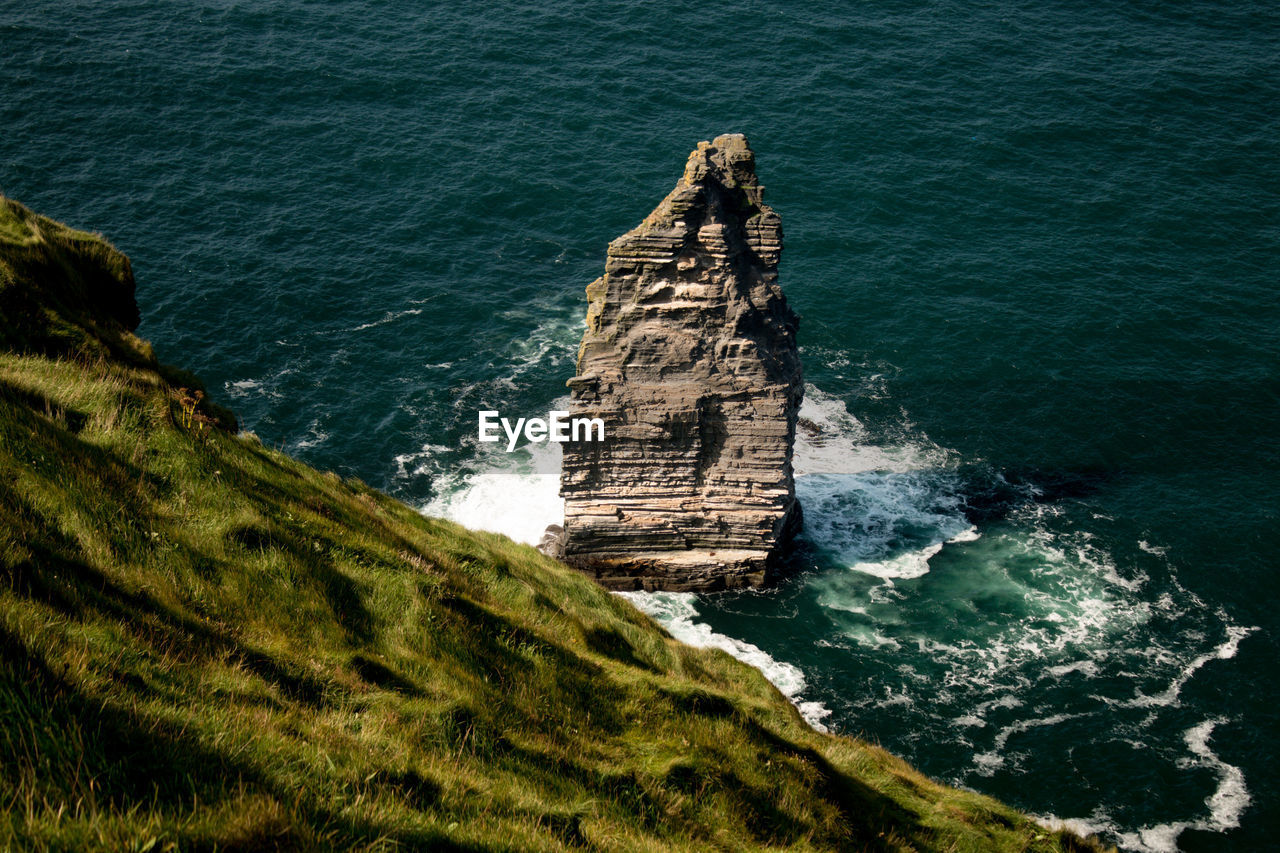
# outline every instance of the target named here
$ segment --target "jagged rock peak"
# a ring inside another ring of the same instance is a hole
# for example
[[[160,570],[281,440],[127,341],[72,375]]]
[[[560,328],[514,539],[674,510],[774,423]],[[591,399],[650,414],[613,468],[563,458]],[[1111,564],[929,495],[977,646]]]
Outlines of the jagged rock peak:
[[[763,201],[763,188],[756,178],[754,154],[743,134],[724,134],[710,142],[704,141],[689,155],[682,177],[670,194],[653,210],[637,228],[615,240],[610,246],[610,255],[625,259],[662,263],[671,261],[670,250],[678,247],[674,241],[688,232],[691,224],[696,227],[706,223],[693,223],[688,214],[705,205],[712,221],[737,220],[745,229],[743,236],[765,265],[776,267],[782,249],[780,219]]]
[[[599,417],[606,422],[606,441],[566,444],[561,490],[566,502],[563,556],[614,588],[710,589],[764,584],[800,521],[790,461],[803,385],[795,336],[798,322],[776,281],[783,236],[778,215],[764,203],[752,152],[743,134],[727,134],[697,145],[673,191],[634,229],[610,243],[603,276],[588,286],[587,326],[579,353],[576,376],[570,380],[572,417]]]
[[[715,138],[713,142],[701,142],[688,158],[683,179],[684,183],[691,185],[705,179],[710,175],[724,186],[756,186],[756,181],[754,156],[744,134],[726,134]]]

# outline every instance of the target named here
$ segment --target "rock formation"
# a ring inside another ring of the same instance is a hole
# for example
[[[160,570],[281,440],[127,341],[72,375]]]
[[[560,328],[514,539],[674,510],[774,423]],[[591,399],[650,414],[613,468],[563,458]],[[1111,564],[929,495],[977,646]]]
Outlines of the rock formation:
[[[792,449],[803,390],[796,336],[798,322],[776,281],[782,245],[780,218],[764,203],[746,138],[735,133],[698,144],[675,188],[639,226],[609,244],[604,276],[587,287],[588,313],[571,392],[570,416],[604,418],[606,441],[566,443],[561,483],[565,506],[563,558],[615,589],[706,590],[765,584],[801,521],[792,472]]]

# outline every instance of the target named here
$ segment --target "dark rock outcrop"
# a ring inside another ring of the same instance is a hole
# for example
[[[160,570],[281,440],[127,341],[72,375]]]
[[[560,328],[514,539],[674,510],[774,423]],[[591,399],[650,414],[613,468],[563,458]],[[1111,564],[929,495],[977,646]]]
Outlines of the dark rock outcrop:
[[[110,356],[144,360],[149,349],[130,334],[139,326],[140,314],[135,298],[135,284],[130,260],[99,235],[82,232],[33,212],[16,201],[0,196],[0,348],[53,356],[78,355],[82,357]]]
[[[738,133],[698,144],[677,186],[639,226],[609,244],[605,275],[589,285],[587,323],[571,388],[571,416],[604,418],[607,440],[566,444],[561,484],[565,505],[564,560],[591,572],[607,587],[680,590],[731,588],[764,584],[801,521],[792,472],[792,449],[803,390],[796,335],[798,321],[776,282],[782,239],[779,217],[763,201],[747,139]]]

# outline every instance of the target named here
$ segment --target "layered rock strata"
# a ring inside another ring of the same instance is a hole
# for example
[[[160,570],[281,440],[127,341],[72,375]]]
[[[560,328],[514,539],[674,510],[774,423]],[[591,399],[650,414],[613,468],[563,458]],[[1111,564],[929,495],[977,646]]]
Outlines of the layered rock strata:
[[[565,506],[563,558],[615,589],[707,590],[761,585],[768,580],[801,520],[792,471],[792,451],[803,388],[796,336],[798,322],[776,280],[782,240],[779,216],[764,203],[747,138],[735,133],[698,144],[675,188],[639,226],[609,244],[604,276],[587,287],[589,306],[575,377],[571,381],[571,416],[604,419],[606,441],[566,443],[561,483]]]

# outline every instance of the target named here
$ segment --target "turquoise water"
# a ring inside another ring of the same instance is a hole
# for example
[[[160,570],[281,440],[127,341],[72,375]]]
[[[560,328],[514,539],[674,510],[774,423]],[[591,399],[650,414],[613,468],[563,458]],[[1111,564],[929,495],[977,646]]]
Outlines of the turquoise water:
[[[819,725],[876,739],[938,777],[1000,796],[1042,817],[1079,821],[1133,850],[1261,850],[1280,832],[1277,657],[1280,364],[1280,12],[1262,3],[866,3],[837,13],[761,3],[663,9],[635,3],[457,4],[429,11],[408,3],[125,2],[0,3],[0,190],[51,216],[104,232],[134,259],[146,335],[164,359],[194,368],[263,440],[437,512],[529,537],[556,516],[554,455],[477,451],[476,410],[539,416],[564,394],[585,309],[583,287],[601,272],[606,242],[636,224],[674,183],[693,144],[722,132],[745,131],[787,235],[781,281],[799,314],[811,418],[825,431],[797,451],[808,529],[801,573],[769,593],[653,597],[640,603],[689,639],[723,645],[761,665]]]

